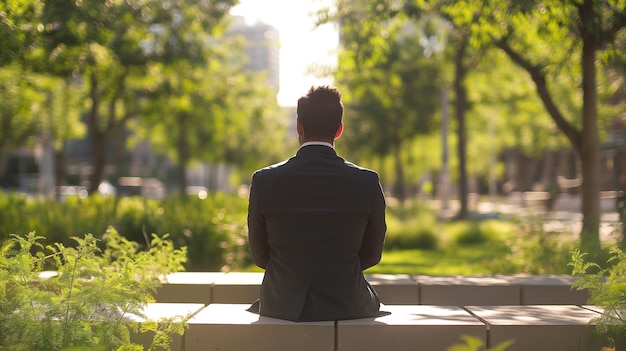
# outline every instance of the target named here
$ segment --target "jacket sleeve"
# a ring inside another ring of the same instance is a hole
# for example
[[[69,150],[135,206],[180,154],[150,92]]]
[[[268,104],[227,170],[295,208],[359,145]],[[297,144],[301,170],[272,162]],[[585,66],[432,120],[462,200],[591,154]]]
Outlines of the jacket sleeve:
[[[379,263],[381,259],[384,246],[386,231],[386,223],[385,218],[386,204],[383,191],[377,174],[376,179],[375,186],[372,187],[373,197],[373,204],[364,235],[361,248],[359,253],[361,269],[364,270],[373,266]]]
[[[249,247],[253,261],[258,267],[265,269],[267,266],[269,259],[269,253],[270,249],[268,243],[267,232],[264,218],[260,212],[259,205],[258,183],[253,174],[249,195],[248,214],[247,218],[248,226],[248,233]]]

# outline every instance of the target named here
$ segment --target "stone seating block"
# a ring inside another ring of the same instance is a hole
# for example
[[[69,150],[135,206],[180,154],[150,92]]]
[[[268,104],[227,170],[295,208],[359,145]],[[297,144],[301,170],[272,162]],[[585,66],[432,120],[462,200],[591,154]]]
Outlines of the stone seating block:
[[[247,303],[251,303],[258,299],[260,294],[260,289],[264,274],[265,273],[249,272],[228,272],[214,282],[213,289],[212,303],[232,304]]]
[[[177,272],[166,275],[162,280],[162,285],[156,291],[155,297],[156,302],[173,303],[199,303],[208,304],[212,302],[212,291],[214,282],[225,274],[220,272]]]
[[[598,313],[578,306],[570,305],[519,305],[515,306],[466,306],[466,309],[487,323],[489,327],[488,347],[492,348],[508,341],[514,342],[505,350],[510,351],[519,351],[590,350],[600,350],[592,338],[594,327],[590,322]]]
[[[485,340],[486,334],[486,326],[460,307],[452,306],[398,305],[384,305],[381,310],[391,312],[390,315],[373,318],[339,321],[337,323],[338,350],[343,351],[386,350],[446,350],[453,345],[462,342],[462,336],[472,336],[481,340]]]
[[[512,285],[508,280],[496,277],[488,276],[429,276],[420,275],[412,277],[417,281],[419,288],[420,304],[429,305],[451,306],[480,305],[515,305],[520,304],[521,299],[519,286]]]
[[[287,350],[315,351],[334,350],[334,322],[294,322],[265,317],[246,311],[248,304],[217,304],[213,303],[202,310],[189,321],[184,340],[185,344],[185,350],[211,350],[232,351],[247,350],[264,351]]]
[[[502,275],[497,277],[507,280],[514,285],[519,285],[521,290],[521,305],[528,305],[544,304],[549,305],[567,304],[580,305],[586,304],[590,296],[588,290],[580,290],[572,289],[572,284],[578,279],[569,275],[533,275],[518,274],[514,275]]]
[[[365,277],[375,289],[379,296],[383,304],[389,305],[393,304],[410,305],[419,304],[419,287],[416,282],[412,279],[410,275],[402,274],[366,274]]]
[[[167,318],[176,318],[176,320],[183,321],[184,319],[197,313],[205,307],[205,304],[183,303],[150,303],[142,310],[143,317],[135,316],[133,315],[129,316],[129,320],[134,322],[157,321]],[[131,342],[139,344],[147,350],[153,340],[154,332],[136,333],[132,332],[131,335]],[[180,351],[184,350],[184,336],[176,334],[172,336],[172,341],[170,345],[172,351]]]

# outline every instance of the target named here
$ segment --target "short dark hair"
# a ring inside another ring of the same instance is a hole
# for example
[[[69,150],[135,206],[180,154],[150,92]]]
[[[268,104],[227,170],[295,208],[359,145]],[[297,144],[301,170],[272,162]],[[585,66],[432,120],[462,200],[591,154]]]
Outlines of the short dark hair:
[[[341,100],[341,94],[337,88],[325,85],[323,86],[312,86],[306,95],[301,97],[298,101],[297,108],[297,114],[304,131],[304,136],[306,140],[334,140],[334,137],[342,121],[343,109],[343,104]]]

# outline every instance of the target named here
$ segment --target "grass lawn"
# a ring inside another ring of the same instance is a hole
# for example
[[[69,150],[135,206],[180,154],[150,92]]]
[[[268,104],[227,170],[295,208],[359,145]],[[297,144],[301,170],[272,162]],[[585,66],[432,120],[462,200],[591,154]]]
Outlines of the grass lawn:
[[[425,207],[414,206],[405,208],[391,208],[387,216],[387,235],[381,263],[365,271],[366,274],[454,275],[477,275],[522,273],[533,274],[568,274],[572,271],[569,263],[571,251],[575,246],[574,236],[568,232],[555,232],[544,229],[543,218],[529,218],[522,221],[504,218],[457,221],[444,221],[437,219],[433,210]],[[263,271],[256,266],[246,266],[243,271]]]
[[[419,274],[430,275],[461,275],[484,274],[493,273],[493,268],[488,265],[492,262],[493,254],[499,252],[483,246],[473,246],[471,247],[456,247],[445,250],[419,250],[415,249],[401,250],[385,251],[379,264],[365,271],[366,274],[376,273],[391,274],[410,274],[415,275]]]
[[[496,263],[507,259],[504,256],[507,251],[503,248],[496,248],[492,245],[473,245],[465,247],[456,246],[448,249],[430,250],[409,249],[399,250],[389,250],[384,252],[380,263],[364,272],[366,274],[372,274],[376,273],[383,274],[440,275],[479,275],[504,272],[495,272],[494,269],[503,268]],[[242,271],[261,272],[264,271],[255,266],[248,266]]]

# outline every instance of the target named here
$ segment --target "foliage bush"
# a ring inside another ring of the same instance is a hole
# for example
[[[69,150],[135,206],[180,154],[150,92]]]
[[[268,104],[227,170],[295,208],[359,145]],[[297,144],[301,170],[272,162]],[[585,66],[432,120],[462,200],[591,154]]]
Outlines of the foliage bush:
[[[615,246],[609,249],[610,256],[604,269],[601,264],[588,260],[587,254],[582,252],[578,249],[573,250],[571,257],[572,275],[579,278],[572,287],[580,290],[587,289],[590,293],[589,304],[603,307],[604,311],[599,317],[595,319],[597,332],[611,337],[617,336],[626,337],[626,255],[619,247]]]
[[[552,231],[546,230],[544,221],[540,216],[514,220],[516,231],[515,235],[505,242],[509,250],[504,259],[498,261],[495,268],[500,271],[514,273],[543,274],[568,274],[572,271],[568,268],[572,251],[577,245],[576,237],[573,233]]]
[[[439,244],[439,239],[435,233],[437,229],[437,219],[434,212],[430,209],[422,205],[416,204],[403,205],[388,206],[387,217],[387,232],[385,245],[386,249],[415,249],[432,250],[437,248]]]
[[[475,221],[471,221],[469,222],[464,222],[460,225],[457,224],[456,229],[451,235],[455,243],[461,245],[472,245],[486,243],[488,239],[484,232],[481,229],[479,222]],[[455,228],[451,228],[452,231]]]
[[[159,237],[153,234],[148,250],[139,250],[137,244],[124,238],[113,228],[109,228],[102,237],[102,243],[92,235],[87,233],[83,238],[73,237],[76,245],[72,248],[60,243],[44,246],[42,242],[44,238],[32,232],[24,236],[13,235],[0,246],[0,349],[9,351],[28,350],[66,350],[79,347],[100,350],[142,350],[144,346],[132,344],[129,339],[132,332],[153,332],[154,338],[149,350],[168,349],[173,333],[182,334],[187,315],[178,320],[144,323],[133,322],[128,317],[135,316],[142,317],[142,309],[148,303],[153,301],[152,294],[160,284],[159,277],[170,272],[181,270],[186,259],[186,248],[176,249],[166,235]],[[52,276],[43,276],[44,270],[52,270]],[[105,249],[100,249],[99,244],[103,244]]]
[[[411,249],[434,250],[442,248],[448,248],[460,245],[476,245],[496,243],[502,242],[512,235],[513,227],[508,220],[489,219],[458,221],[443,221],[437,217],[435,210],[423,204],[415,203],[410,203],[406,205],[394,205],[388,207],[387,216],[387,229],[386,250]]]
[[[188,196],[174,196],[161,200],[133,197],[105,197],[94,195],[84,199],[77,197],[69,197],[64,201],[52,201],[39,198],[30,198],[17,194],[0,194],[0,241],[7,239],[9,233],[24,235],[33,231],[44,237],[43,244],[60,243],[67,245],[73,244],[70,238],[87,233],[103,233],[109,226],[113,227],[127,239],[139,243],[144,247],[149,240],[147,233],[168,233],[176,247],[188,247],[188,259],[185,268],[190,271],[233,270],[248,262],[246,217],[247,209],[247,200],[231,194],[212,194],[205,199]]]

